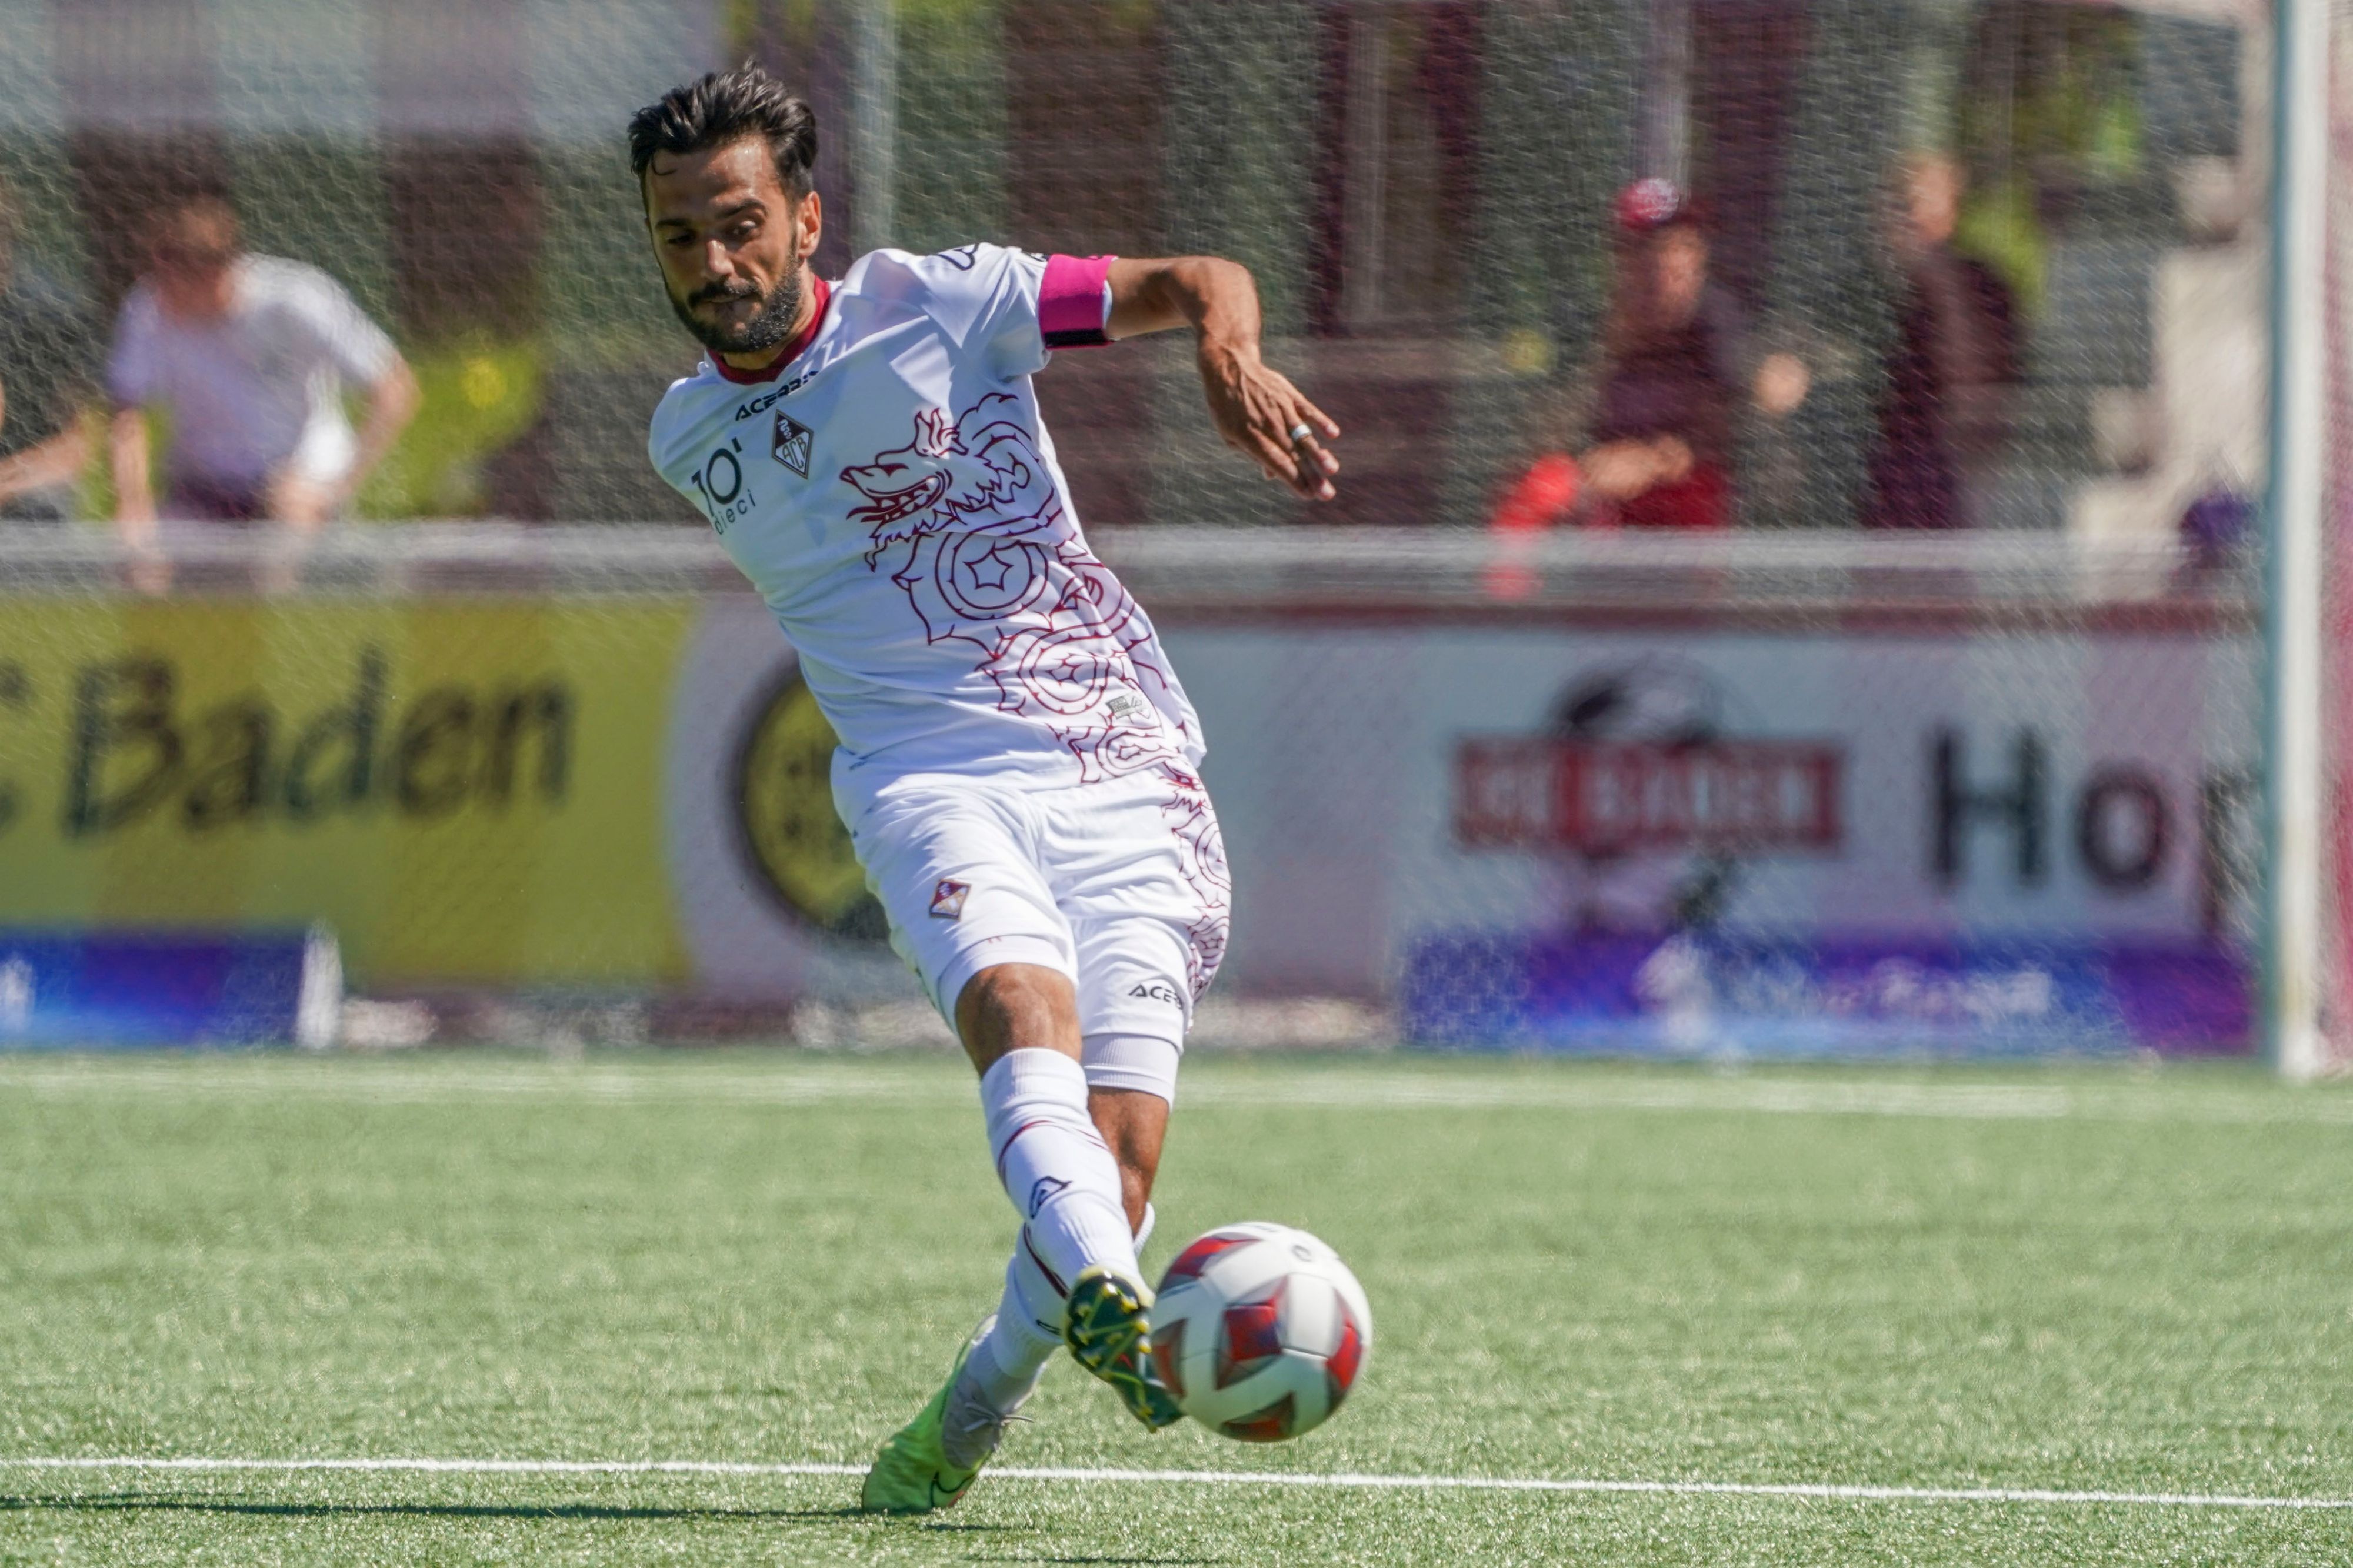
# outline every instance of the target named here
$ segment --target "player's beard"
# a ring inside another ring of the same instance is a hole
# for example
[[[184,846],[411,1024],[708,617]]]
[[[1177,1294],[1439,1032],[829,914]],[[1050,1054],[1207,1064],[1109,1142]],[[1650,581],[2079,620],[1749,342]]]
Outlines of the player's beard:
[[[803,300],[800,268],[796,268],[763,299],[757,286],[744,281],[709,284],[683,299],[672,292],[669,297],[679,321],[706,347],[718,353],[752,354],[780,347],[791,338]],[[721,325],[696,314],[695,307],[702,303],[741,299],[761,300],[759,310],[750,318],[735,325]]]

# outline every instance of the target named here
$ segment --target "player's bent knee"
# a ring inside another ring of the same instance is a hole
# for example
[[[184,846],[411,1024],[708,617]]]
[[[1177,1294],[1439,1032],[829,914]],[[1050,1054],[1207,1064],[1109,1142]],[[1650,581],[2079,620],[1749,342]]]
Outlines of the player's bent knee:
[[[958,1037],[976,1069],[984,1073],[1006,1054],[1018,1049],[1045,1048],[1075,1058],[1081,1055],[1081,1037],[1074,984],[1067,974],[1040,965],[1016,963],[993,965],[979,971],[960,989],[955,1007]]]

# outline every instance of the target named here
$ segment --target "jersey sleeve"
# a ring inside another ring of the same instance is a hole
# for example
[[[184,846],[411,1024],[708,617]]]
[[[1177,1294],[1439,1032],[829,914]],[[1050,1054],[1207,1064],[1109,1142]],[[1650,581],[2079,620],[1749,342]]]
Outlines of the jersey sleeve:
[[[322,353],[349,383],[364,385],[373,384],[391,370],[398,355],[391,340],[358,306],[341,286],[324,273],[311,273],[303,279],[303,286],[290,293],[290,303]]]
[[[1041,257],[1001,246],[976,244],[915,259],[911,268],[923,282],[931,312],[967,353],[983,357],[997,374],[1008,380],[1043,368],[1050,350],[1107,343],[1109,258]]]

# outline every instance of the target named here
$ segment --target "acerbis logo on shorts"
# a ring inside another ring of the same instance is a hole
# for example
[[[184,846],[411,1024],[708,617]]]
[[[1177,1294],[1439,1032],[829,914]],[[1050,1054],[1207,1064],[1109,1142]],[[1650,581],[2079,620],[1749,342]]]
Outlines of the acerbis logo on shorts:
[[[937,883],[929,911],[932,917],[948,920],[959,920],[971,888],[969,884],[953,879],[942,879]]]
[[[1164,982],[1138,983],[1127,993],[1131,997],[1153,1000],[1173,1005],[1181,1005],[1181,1000],[1176,989]]]

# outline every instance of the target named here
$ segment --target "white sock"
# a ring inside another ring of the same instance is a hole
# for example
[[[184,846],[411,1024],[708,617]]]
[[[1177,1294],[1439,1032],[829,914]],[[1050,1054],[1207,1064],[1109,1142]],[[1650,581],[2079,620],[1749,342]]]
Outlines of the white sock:
[[[990,1408],[1001,1415],[1016,1414],[1035,1390],[1049,1362],[1062,1344],[1063,1300],[1035,1259],[1026,1228],[1018,1237],[1006,1270],[1004,1292],[996,1313],[976,1336],[966,1363],[966,1374]],[[1139,1250],[1152,1233],[1156,1215],[1148,1203],[1145,1219],[1134,1237]]]
[[[988,1406],[1002,1415],[1015,1414],[1035,1390],[1044,1368],[1062,1344],[1063,1300],[1029,1253],[1026,1237],[1018,1237],[1007,1268],[1003,1296],[994,1317],[967,1358],[966,1372]]]
[[[1029,1048],[1008,1052],[981,1078],[980,1089],[995,1163],[1005,1189],[1025,1221],[1023,1246],[1058,1295],[1064,1294],[1083,1269],[1100,1264],[1131,1280],[1141,1280],[1134,1237],[1126,1221],[1119,1167],[1088,1112],[1087,1081],[1079,1062],[1052,1049]]]

